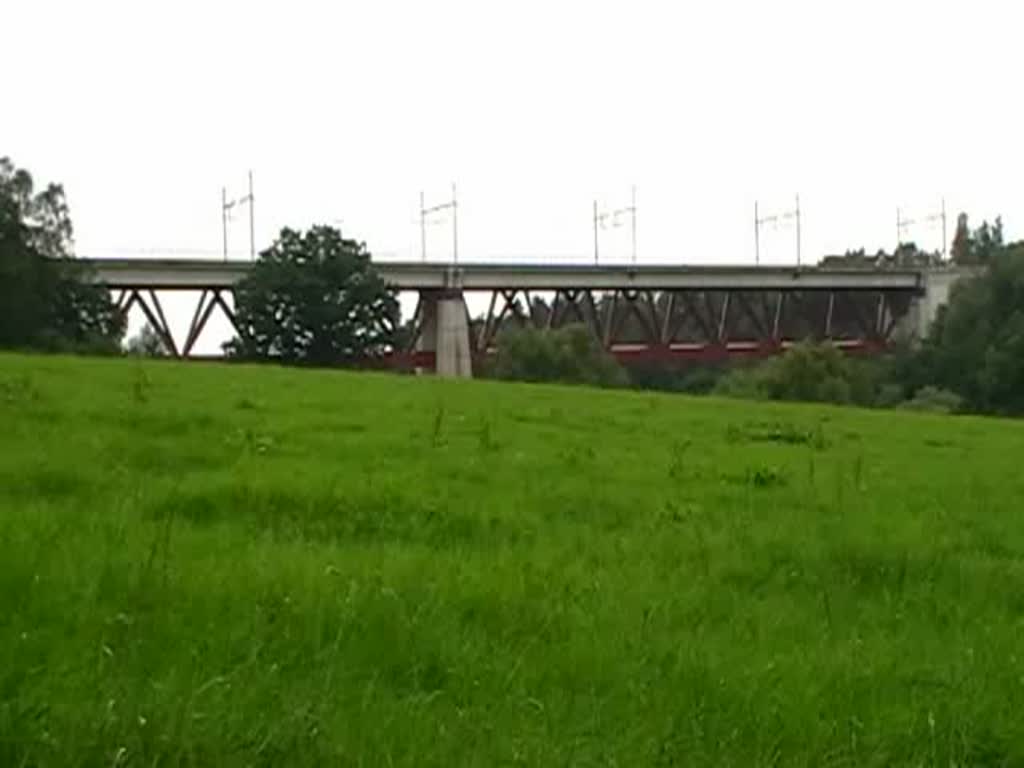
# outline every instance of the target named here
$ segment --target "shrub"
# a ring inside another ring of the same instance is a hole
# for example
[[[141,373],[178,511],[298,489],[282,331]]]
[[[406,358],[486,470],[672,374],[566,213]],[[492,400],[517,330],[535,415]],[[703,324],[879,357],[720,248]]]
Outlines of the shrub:
[[[536,382],[576,383],[602,387],[627,386],[628,380],[625,371],[609,353],[603,349],[591,332],[584,326],[574,325],[551,331],[541,331],[531,328],[508,331],[502,334],[496,357],[490,369],[490,375],[500,379]]]
[[[766,376],[766,369],[764,364],[751,367],[737,367],[717,381],[712,391],[713,395],[743,399],[771,399],[765,382]]]
[[[649,362],[632,364],[626,368],[631,386],[638,389],[695,394],[707,394],[713,391],[717,383],[729,371],[725,365],[715,364],[682,364],[671,362]]]
[[[885,377],[885,365],[877,362],[851,359],[831,344],[805,342],[792,347],[780,356],[768,360],[752,368],[735,369],[718,382],[714,390],[715,394],[742,398],[822,402],[844,404],[872,405],[876,403],[881,384]]]
[[[903,387],[899,384],[890,382],[881,385],[875,403],[878,407],[885,408],[890,408],[900,406],[904,399],[904,392]]]
[[[913,398],[901,404],[901,408],[909,410],[938,413],[954,413],[962,410],[964,403],[963,398],[951,391],[933,386],[925,386],[916,392]]]

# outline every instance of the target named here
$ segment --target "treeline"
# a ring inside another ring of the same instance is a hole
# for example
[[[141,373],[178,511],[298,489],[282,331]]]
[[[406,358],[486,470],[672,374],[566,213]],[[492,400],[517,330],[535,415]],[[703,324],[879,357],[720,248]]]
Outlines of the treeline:
[[[969,219],[967,213],[960,213],[957,219],[957,224],[948,260],[939,252],[922,250],[913,242],[901,243],[891,252],[879,250],[873,254],[867,253],[865,249],[849,250],[841,256],[826,256],[819,264],[825,267],[870,268],[883,269],[911,269],[952,265],[957,267],[986,266],[1005,248],[1002,220],[998,216],[992,224],[985,220],[981,226],[972,231],[969,225]]]

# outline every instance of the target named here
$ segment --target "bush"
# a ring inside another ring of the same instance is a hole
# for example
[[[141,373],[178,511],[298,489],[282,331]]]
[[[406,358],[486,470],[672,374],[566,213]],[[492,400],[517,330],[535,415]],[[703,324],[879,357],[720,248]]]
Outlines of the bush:
[[[697,366],[684,372],[679,382],[678,391],[694,394],[708,394],[714,390],[718,383],[727,373],[727,369],[722,366]]]
[[[824,344],[802,343],[793,347],[780,356],[765,363],[765,382],[768,394],[773,399],[845,403],[850,401],[851,388],[846,380],[850,377],[847,361],[842,352],[833,346]]]
[[[762,364],[751,367],[737,367],[717,381],[711,393],[718,396],[746,399],[771,399],[766,384],[766,364]]]
[[[822,402],[843,404],[874,405],[885,373],[883,366],[876,362],[851,359],[831,344],[805,342],[792,347],[783,354],[751,368],[736,369],[719,381],[714,390],[715,394],[740,398]]]
[[[954,413],[962,410],[964,403],[963,398],[951,391],[933,386],[926,386],[917,391],[912,399],[900,404],[900,408],[917,411],[939,413]]]
[[[496,357],[489,371],[491,376],[500,379],[535,382],[577,383],[603,387],[627,386],[628,378],[624,370],[610,354],[605,351],[587,328],[579,324],[551,331],[541,331],[531,328],[508,331],[502,334]]]
[[[125,346],[125,353],[132,356],[143,357],[162,357],[168,355],[168,349],[159,335],[148,322],[142,328],[139,333],[128,340]]]
[[[668,362],[634,363],[626,367],[631,386],[638,389],[693,394],[707,394],[714,390],[717,383],[729,371],[725,365],[715,364],[692,364]]]
[[[904,397],[904,392],[903,387],[899,384],[890,382],[881,385],[875,403],[879,408],[891,408],[899,406],[903,403]]]

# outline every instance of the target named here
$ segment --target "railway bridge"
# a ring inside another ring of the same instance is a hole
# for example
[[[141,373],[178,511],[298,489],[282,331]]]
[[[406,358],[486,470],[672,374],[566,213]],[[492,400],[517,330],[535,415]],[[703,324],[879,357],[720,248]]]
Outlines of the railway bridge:
[[[417,303],[407,347],[393,351],[392,362],[434,370],[444,376],[472,376],[473,361],[494,351],[502,329],[515,325],[552,329],[568,323],[584,323],[620,361],[711,360],[735,356],[770,355],[806,337],[828,340],[847,350],[878,351],[899,338],[921,337],[961,273],[954,269],[913,269],[899,270],[732,266],[531,264],[380,262],[373,264],[384,279],[398,291],[415,293]],[[126,312],[137,305],[175,356],[190,357],[213,311],[219,309],[239,332],[233,310],[233,289],[253,267],[252,262],[132,258],[124,259],[82,259],[115,294],[118,306]],[[159,297],[169,290],[199,295],[187,334],[180,344],[173,336]],[[485,316],[474,320],[467,309],[466,296],[481,293],[489,306]]]

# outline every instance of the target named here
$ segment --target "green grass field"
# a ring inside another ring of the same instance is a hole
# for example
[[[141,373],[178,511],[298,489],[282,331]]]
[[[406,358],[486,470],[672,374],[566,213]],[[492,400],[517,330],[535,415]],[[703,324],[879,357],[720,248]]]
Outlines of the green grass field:
[[[721,401],[646,394],[249,367],[0,356],[0,765],[732,766],[1023,765],[1024,756],[1024,424],[979,419]]]

